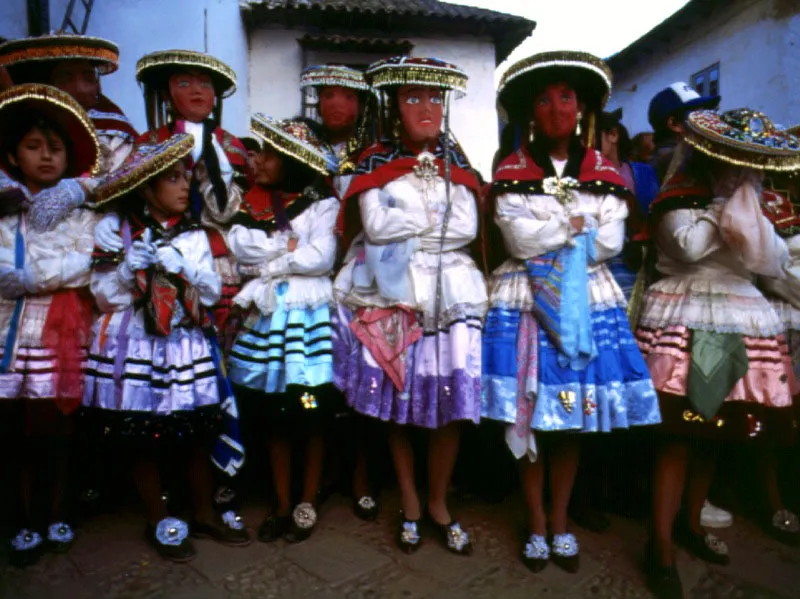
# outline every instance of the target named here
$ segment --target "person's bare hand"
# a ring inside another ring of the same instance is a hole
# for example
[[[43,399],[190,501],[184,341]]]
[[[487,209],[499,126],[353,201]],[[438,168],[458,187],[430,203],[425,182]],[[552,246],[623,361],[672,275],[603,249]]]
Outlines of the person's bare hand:
[[[298,242],[297,238],[290,238],[288,241],[287,247],[289,252],[293,252],[297,249]]]

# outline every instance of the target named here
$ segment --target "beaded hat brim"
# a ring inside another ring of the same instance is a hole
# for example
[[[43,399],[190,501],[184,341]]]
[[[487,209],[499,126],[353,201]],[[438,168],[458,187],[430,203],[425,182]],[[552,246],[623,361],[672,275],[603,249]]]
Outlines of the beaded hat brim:
[[[258,113],[251,118],[251,131],[276,151],[289,156],[308,166],[321,174],[326,175],[337,172],[334,156],[327,157],[323,151],[304,141],[290,134],[280,127],[280,123]]]
[[[64,177],[78,177],[85,174],[93,176],[99,172],[101,153],[94,125],[86,112],[69,94],[49,85],[32,83],[12,86],[0,94],[0,139],[5,137],[9,128],[21,117],[24,112],[33,111],[39,112],[56,122],[68,138],[72,148],[70,165]]]
[[[411,85],[426,87],[432,87],[455,92],[459,97],[466,94],[468,78],[467,74],[455,65],[436,59],[417,57],[396,57],[379,61],[370,66],[365,73],[368,82],[375,90],[382,90]]]
[[[94,206],[98,207],[127,194],[155,176],[169,168],[190,154],[194,146],[194,137],[189,134],[175,134],[164,142],[157,144],[140,144],[135,147],[120,167],[105,177],[94,191]]]
[[[371,89],[367,82],[363,73],[355,69],[339,65],[320,65],[306,68],[301,74],[300,81],[301,90],[309,87],[316,88],[331,86],[335,86],[347,88],[359,91],[370,91]]]
[[[186,50],[168,50],[151,53],[140,58],[136,66],[136,76],[138,81],[148,86],[164,90],[168,85],[169,77],[175,73],[183,70],[194,69],[207,73],[212,79],[217,95],[221,98],[227,98],[235,93],[237,81],[236,75],[232,68],[220,60],[204,53]]]
[[[16,68],[27,64],[68,60],[88,60],[96,65],[99,73],[103,75],[117,71],[119,59],[119,50],[115,43],[103,39],[89,36],[58,34],[49,35],[12,40],[0,45],[0,66],[8,68]]]
[[[742,167],[772,171],[800,171],[800,140],[783,129],[775,128],[767,117],[762,113],[748,109],[737,109],[720,114],[710,110],[699,110],[691,112],[686,118],[684,139],[689,145],[703,153],[723,162]]]
[[[497,93],[499,105],[511,116],[528,116],[528,112],[532,110],[533,94],[539,82],[543,80],[552,80],[562,74],[577,87],[576,91],[580,100],[586,103],[590,108],[601,109],[606,105],[612,89],[613,77],[611,71],[604,61],[589,53],[573,51],[553,51],[536,54],[515,63],[502,76]]]

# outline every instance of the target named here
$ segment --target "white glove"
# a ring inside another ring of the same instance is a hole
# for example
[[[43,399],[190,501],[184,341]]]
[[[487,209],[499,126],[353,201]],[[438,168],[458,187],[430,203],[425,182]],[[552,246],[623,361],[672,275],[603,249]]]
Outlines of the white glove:
[[[160,246],[156,251],[156,263],[163,267],[166,272],[173,274],[178,274],[184,270],[184,260],[182,254],[174,247],[170,245]]]
[[[126,253],[125,258],[118,271],[123,280],[130,282],[133,281],[136,271],[145,269],[155,263],[156,259],[154,246],[151,243],[151,233],[150,229],[146,229],[141,240],[134,242]]]
[[[27,223],[32,230],[39,231],[51,230],[73,210],[83,204],[86,198],[86,192],[80,183],[75,179],[62,179],[59,183],[52,187],[44,189],[33,196],[28,212]]]
[[[117,252],[123,249],[124,244],[120,232],[120,219],[118,214],[111,212],[106,215],[96,226],[95,231],[95,243],[101,249],[108,252]]]

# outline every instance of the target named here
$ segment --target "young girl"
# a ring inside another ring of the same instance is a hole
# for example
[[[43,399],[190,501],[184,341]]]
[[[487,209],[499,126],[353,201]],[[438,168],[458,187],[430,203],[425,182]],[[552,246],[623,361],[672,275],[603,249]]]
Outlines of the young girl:
[[[233,347],[229,360],[231,380],[246,390],[243,394],[258,423],[269,426],[269,451],[277,503],[258,531],[259,540],[268,543],[284,536],[293,543],[308,538],[317,521],[316,504],[323,464],[324,443],[320,422],[334,407],[330,397],[333,372],[330,321],[332,296],[331,273],[336,255],[335,223],[339,203],[325,177],[335,169],[335,157],[321,141],[310,123],[296,120],[276,122],[257,114],[252,120],[251,130],[265,142],[256,175],[257,186],[248,194],[227,238],[237,262],[257,275],[234,300],[251,313]],[[305,441],[305,473],[301,500],[295,504],[290,489],[292,428],[298,428]]]
[[[513,65],[500,83],[499,100],[520,132],[532,121],[534,139],[503,159],[496,171],[492,191],[497,206],[487,216],[494,219],[510,258],[493,272],[490,283],[490,308],[484,339],[484,416],[508,423],[506,438],[513,455],[519,460],[523,491],[528,507],[528,537],[523,545],[521,559],[534,573],[543,569],[550,560],[571,573],[579,569],[579,543],[567,527],[567,511],[580,456],[580,432],[598,432],[660,422],[655,391],[628,324],[625,298],[605,263],[622,250],[629,192],[615,168],[581,138],[581,130],[592,132],[592,116],[598,112],[610,91],[610,71],[600,59],[580,52],[549,52],[532,56]],[[544,461],[548,462],[552,501],[548,513],[544,512]]]
[[[2,202],[20,209],[0,219],[0,423],[3,441],[8,444],[2,454],[20,475],[11,488],[19,494],[20,506],[16,518],[17,533],[12,539],[11,560],[20,565],[30,564],[39,557],[46,541],[51,550],[67,551],[75,536],[66,518],[64,500],[74,410],[80,405],[91,312],[88,292],[94,213],[74,206],[77,202],[63,201],[68,195],[84,197],[83,187],[74,177],[95,172],[100,157],[99,146],[89,116],[69,95],[47,85],[27,84],[10,88],[0,95],[0,163],[8,175],[1,178]]]
[[[364,231],[353,243],[335,285],[339,307],[335,317],[336,381],[356,413],[389,423],[389,445],[401,491],[402,512],[395,540],[403,552],[415,552],[423,541],[419,521],[424,512],[416,486],[414,456],[409,430],[414,426],[429,430],[427,512],[444,547],[455,554],[466,555],[472,553],[472,539],[449,510],[446,497],[459,446],[461,423],[480,421],[481,330],[487,302],[485,281],[467,250],[478,234],[478,178],[450,134],[445,117],[449,93],[464,93],[468,76],[457,66],[432,58],[402,56],[377,62],[366,71],[372,87],[384,94],[391,120],[384,130],[394,136],[364,150],[344,200],[340,224],[347,240]]]
[[[183,562],[195,556],[189,536],[207,536],[227,545],[245,545],[250,541],[242,521],[230,511],[217,518],[211,504],[212,482],[208,451],[219,425],[222,381],[220,358],[208,309],[220,298],[221,280],[214,270],[207,232],[186,215],[189,205],[189,176],[183,160],[193,149],[193,137],[181,133],[160,144],[138,146],[122,166],[95,191],[98,206],[118,198],[123,248],[119,253],[96,250],[91,288],[103,316],[94,324],[84,405],[95,410],[109,432],[126,441],[133,457],[135,481],[147,513],[146,538],[163,558]],[[181,470],[186,470],[193,503],[191,524],[169,515],[162,498],[160,468],[166,458],[181,459]]]

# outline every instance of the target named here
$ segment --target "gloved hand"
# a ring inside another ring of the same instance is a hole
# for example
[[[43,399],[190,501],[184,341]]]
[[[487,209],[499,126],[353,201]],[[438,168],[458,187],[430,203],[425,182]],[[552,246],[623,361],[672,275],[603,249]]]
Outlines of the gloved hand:
[[[106,215],[95,227],[95,243],[101,249],[108,252],[117,252],[123,249],[124,244],[120,232],[120,219],[117,213],[111,212]]]
[[[77,179],[62,179],[59,183],[52,187],[44,189],[33,196],[28,211],[27,223],[31,230],[38,231],[47,231],[52,229],[60,222],[73,210],[83,204],[86,198],[86,192]]]
[[[0,172],[0,217],[18,214],[23,211],[27,210],[30,204],[31,200],[30,194],[25,186],[7,176],[1,169]]]
[[[14,300],[27,294],[35,293],[36,287],[32,274],[28,267],[20,269],[13,268],[0,271],[0,295],[5,299]]]
[[[156,259],[155,250],[151,242],[151,233],[150,229],[146,229],[141,240],[135,241],[125,255],[125,259],[119,268],[119,275],[126,281],[133,281],[136,271],[145,269],[154,264]]]
[[[156,263],[160,265],[167,272],[171,274],[179,274],[184,268],[184,260],[182,254],[174,247],[170,245],[164,245],[156,249]]]

